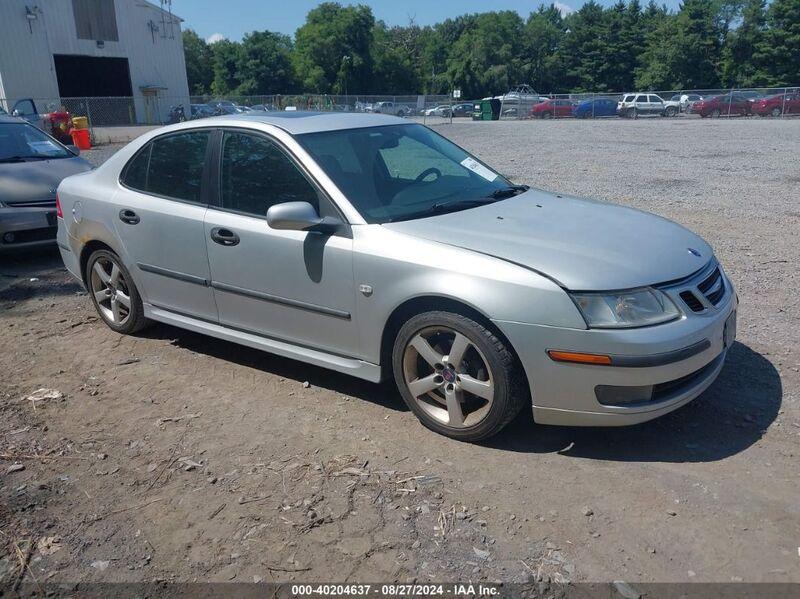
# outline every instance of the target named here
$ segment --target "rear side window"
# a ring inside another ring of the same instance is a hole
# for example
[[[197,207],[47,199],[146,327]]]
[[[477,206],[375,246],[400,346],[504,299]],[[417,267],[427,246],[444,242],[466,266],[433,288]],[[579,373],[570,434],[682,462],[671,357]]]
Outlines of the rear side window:
[[[647,96],[645,95],[640,95],[638,96],[637,96],[635,101],[638,102],[647,102]]]
[[[156,139],[146,147],[128,164],[122,179],[123,184],[139,191],[195,203],[201,203],[201,183],[207,149],[211,131],[192,131]]]
[[[624,97],[623,102],[631,102],[634,100],[634,96],[632,95],[628,95]]]

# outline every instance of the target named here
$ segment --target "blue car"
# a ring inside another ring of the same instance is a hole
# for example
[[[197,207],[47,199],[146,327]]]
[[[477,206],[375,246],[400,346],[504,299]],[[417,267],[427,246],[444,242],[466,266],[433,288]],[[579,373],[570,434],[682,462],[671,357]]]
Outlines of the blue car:
[[[585,100],[581,102],[573,108],[573,116],[576,118],[588,118],[599,117],[616,116],[617,101],[609,98],[595,98],[593,99]]]

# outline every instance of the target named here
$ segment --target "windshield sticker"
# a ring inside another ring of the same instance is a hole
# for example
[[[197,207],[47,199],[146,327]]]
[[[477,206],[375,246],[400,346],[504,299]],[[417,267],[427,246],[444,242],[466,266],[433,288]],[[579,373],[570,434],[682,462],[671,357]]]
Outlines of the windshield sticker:
[[[473,158],[468,157],[460,163],[461,165],[487,180],[488,181],[493,181],[499,176],[488,168],[484,166]]]
[[[28,144],[30,148],[34,153],[45,154],[57,154],[61,152],[60,148],[50,140],[45,140],[41,141],[29,141]]]

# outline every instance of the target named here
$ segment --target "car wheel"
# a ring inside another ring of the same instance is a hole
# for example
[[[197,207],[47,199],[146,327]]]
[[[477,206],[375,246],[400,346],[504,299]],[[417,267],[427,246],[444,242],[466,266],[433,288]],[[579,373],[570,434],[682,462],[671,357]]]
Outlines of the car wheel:
[[[399,112],[398,110],[397,116],[402,118],[403,117],[405,116],[405,111],[401,110]]]
[[[397,334],[393,350],[393,365],[395,381],[405,402],[424,425],[434,431],[457,440],[476,441],[495,435],[519,413],[528,398],[528,393],[514,354],[493,332],[471,318],[450,312],[435,311],[420,314],[409,319]]]
[[[90,295],[99,315],[112,330],[124,334],[132,334],[144,328],[148,323],[145,317],[141,298],[129,272],[115,253],[105,250],[97,250],[89,258],[86,265],[85,278]]]
[[[719,108],[715,108],[711,113],[712,118],[718,118],[721,116],[721,112]]]
[[[548,111],[546,111],[542,113],[541,118],[544,119],[549,119],[552,117],[552,113]]]
[[[771,114],[773,117],[777,117],[781,116],[782,113],[781,108],[777,107],[774,107],[771,112]]]
[[[666,108],[665,113],[667,117],[672,117],[676,116],[677,112],[677,111],[676,107],[670,106]]]

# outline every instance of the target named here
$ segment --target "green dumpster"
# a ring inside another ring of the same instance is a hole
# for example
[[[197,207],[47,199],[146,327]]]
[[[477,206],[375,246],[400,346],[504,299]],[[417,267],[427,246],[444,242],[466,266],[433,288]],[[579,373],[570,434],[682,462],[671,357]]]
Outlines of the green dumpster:
[[[473,114],[473,120],[499,120],[501,104],[500,100],[492,98],[483,100],[475,104],[475,111]]]

